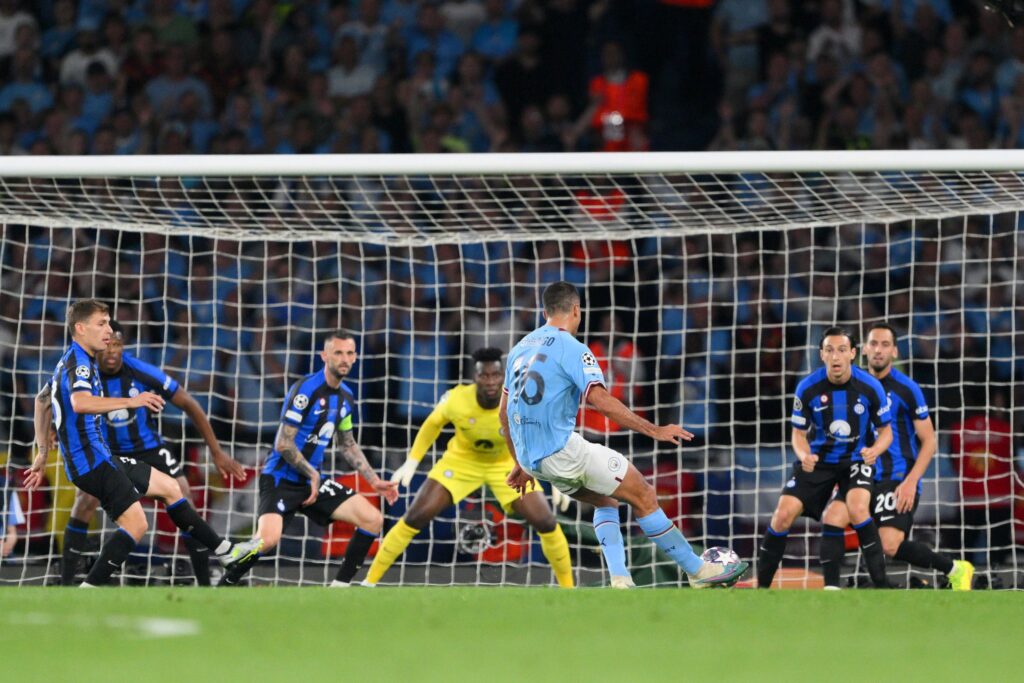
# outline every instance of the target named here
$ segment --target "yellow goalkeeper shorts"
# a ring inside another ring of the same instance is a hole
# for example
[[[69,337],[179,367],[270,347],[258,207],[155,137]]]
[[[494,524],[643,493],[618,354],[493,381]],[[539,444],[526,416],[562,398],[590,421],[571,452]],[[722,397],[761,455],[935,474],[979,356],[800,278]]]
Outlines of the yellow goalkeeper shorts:
[[[437,461],[428,474],[429,478],[441,484],[450,494],[455,504],[486,484],[506,512],[510,511],[512,503],[519,498],[519,494],[505,482],[514,465],[512,458],[505,458],[493,463],[484,463],[446,454]],[[542,490],[532,483],[527,491]]]

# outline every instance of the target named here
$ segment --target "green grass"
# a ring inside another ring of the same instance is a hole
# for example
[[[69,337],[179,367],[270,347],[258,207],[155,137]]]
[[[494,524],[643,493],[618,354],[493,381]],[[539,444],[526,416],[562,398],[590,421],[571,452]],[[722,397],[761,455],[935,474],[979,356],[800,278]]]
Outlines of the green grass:
[[[1024,594],[1007,592],[857,591],[635,590],[631,591],[492,588],[260,589],[219,590],[138,588],[111,589],[0,588],[0,679],[6,681],[191,682],[198,681],[419,681],[595,681],[766,680],[770,681],[829,680],[1008,680],[1020,675],[1020,636],[1024,613]],[[186,631],[177,635],[158,635],[165,629]]]

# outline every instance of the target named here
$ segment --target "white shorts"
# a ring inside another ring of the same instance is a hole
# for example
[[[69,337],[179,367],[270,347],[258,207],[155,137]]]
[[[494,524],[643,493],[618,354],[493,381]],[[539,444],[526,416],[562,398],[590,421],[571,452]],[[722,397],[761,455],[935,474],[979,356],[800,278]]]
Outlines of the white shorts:
[[[537,470],[529,471],[534,476],[550,482],[561,491],[567,494],[572,494],[582,488],[604,495],[611,495],[620,485],[627,472],[629,463],[626,457],[615,451],[602,445],[589,442],[574,432],[570,436],[565,446],[560,450],[542,459],[538,464]]]

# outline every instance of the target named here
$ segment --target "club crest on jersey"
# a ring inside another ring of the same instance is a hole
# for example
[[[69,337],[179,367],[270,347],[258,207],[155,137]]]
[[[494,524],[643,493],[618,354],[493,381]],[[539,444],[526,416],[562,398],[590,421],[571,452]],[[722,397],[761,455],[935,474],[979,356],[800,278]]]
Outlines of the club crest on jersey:
[[[795,478],[791,478],[786,484],[785,488],[793,488],[796,486],[796,482]]]
[[[322,408],[323,407],[326,405],[326,401],[324,398],[320,398],[319,400],[319,404]]]
[[[133,385],[134,386],[131,386],[128,392],[129,397],[136,397],[139,393],[138,389]]]
[[[294,398],[293,403],[294,407],[300,410],[305,409],[308,405],[308,397],[303,394],[299,394]]]
[[[827,403],[829,399],[827,394],[822,394],[820,397],[820,401],[822,404]]]
[[[863,404],[859,402],[855,404],[853,409],[856,414],[860,415],[864,413],[865,412],[865,408]]]
[[[88,379],[91,375],[91,371],[88,365],[79,365],[76,369],[75,374],[79,377],[84,379]]]
[[[622,462],[619,457],[614,457],[608,460],[608,467],[611,472],[617,472],[622,466]]]

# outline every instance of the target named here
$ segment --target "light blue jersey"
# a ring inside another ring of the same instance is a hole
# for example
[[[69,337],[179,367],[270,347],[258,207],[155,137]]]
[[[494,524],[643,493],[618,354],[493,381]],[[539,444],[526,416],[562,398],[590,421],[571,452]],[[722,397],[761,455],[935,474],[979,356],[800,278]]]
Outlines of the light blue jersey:
[[[530,470],[536,470],[540,460],[564,447],[574,429],[581,398],[593,384],[605,384],[603,373],[590,350],[566,331],[550,325],[545,325],[524,337],[509,353],[504,385],[511,436],[519,463]]]

